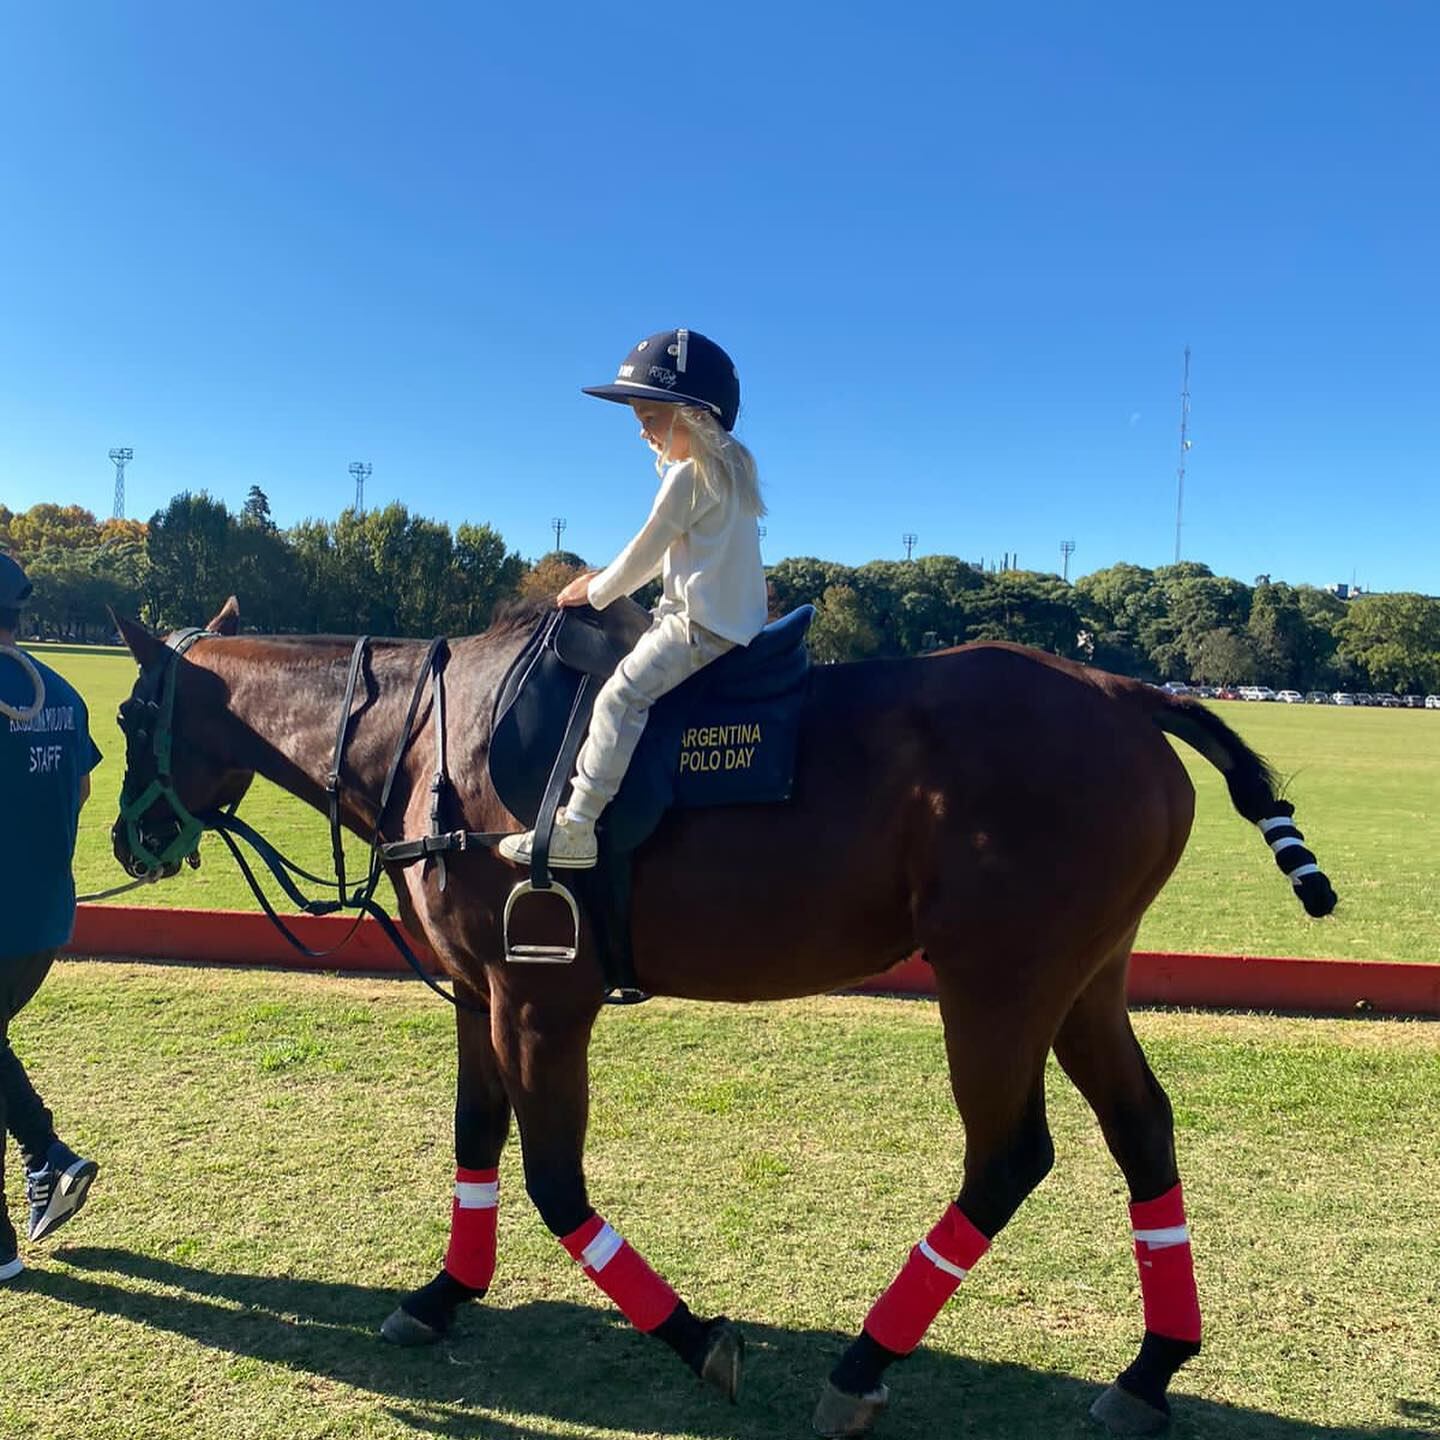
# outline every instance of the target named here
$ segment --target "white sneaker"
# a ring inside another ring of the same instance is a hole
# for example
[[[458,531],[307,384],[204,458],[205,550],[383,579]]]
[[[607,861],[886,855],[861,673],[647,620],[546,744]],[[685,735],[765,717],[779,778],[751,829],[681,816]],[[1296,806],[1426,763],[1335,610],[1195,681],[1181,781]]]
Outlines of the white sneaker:
[[[597,864],[598,850],[594,822],[570,819],[563,809],[557,815],[549,846],[549,865],[554,868],[575,869],[593,868]],[[504,838],[497,847],[501,857],[519,866],[531,865],[534,830]]]

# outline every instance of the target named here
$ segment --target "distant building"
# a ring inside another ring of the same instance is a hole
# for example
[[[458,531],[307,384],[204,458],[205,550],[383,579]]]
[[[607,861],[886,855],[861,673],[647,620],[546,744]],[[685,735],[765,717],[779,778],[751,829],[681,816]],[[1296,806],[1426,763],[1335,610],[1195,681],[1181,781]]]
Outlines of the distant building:
[[[1359,597],[1366,592],[1361,586],[1344,583],[1333,583],[1325,587],[1329,593],[1336,595],[1339,599],[1348,601]]]

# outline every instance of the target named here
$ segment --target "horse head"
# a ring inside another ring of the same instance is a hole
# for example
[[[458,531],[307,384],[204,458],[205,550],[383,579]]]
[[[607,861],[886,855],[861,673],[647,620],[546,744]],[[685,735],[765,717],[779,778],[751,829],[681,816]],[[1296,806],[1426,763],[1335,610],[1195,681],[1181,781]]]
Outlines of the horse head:
[[[119,724],[126,741],[126,763],[117,818],[111,832],[113,853],[129,875],[152,880],[173,877],[184,863],[199,865],[199,845],[208,816],[241,800],[253,778],[252,770],[239,768],[225,755],[225,728],[220,722],[225,706],[225,685],[217,674],[182,658],[196,641],[238,633],[239,607],[233,595],[203,629],[177,630],[160,637],[135,621],[115,616],[116,623],[140,670],[130,696],[120,707]]]

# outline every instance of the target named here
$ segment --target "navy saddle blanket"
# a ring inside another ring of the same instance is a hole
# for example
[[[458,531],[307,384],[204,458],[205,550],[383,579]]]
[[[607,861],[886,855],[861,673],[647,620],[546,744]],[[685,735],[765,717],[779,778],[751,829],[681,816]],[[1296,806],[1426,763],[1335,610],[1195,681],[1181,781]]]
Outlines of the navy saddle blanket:
[[[815,611],[807,604],[766,627],[749,645],[730,650],[656,703],[618,795],[605,812],[598,827],[608,849],[632,851],[650,835],[668,808],[777,802],[790,798],[802,704],[808,689],[810,662],[804,639]],[[649,616],[633,605],[607,623],[588,607],[559,610],[542,620],[503,681],[495,705],[489,760],[490,776],[500,800],[523,823],[533,825],[583,680],[592,676],[589,700],[648,625]]]

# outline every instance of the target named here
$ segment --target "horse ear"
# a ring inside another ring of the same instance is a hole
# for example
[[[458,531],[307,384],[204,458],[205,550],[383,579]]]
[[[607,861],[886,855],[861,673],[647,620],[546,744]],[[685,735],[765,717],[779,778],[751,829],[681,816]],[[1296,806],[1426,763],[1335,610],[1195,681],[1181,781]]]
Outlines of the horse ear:
[[[205,628],[218,635],[233,636],[237,634],[239,629],[240,612],[237,598],[232,594],[214,617],[210,620]]]
[[[111,611],[111,617],[133,656],[142,668],[156,661],[164,649],[162,642],[140,623],[118,615]]]

